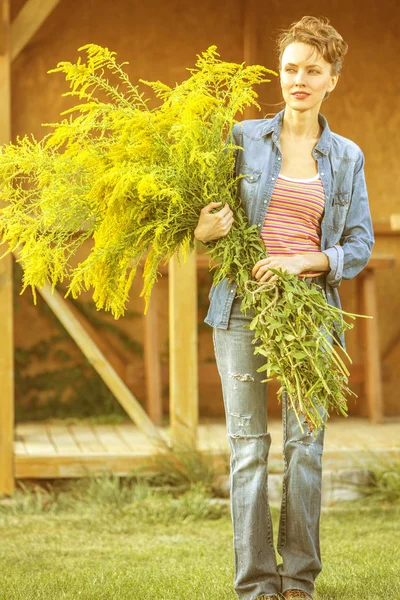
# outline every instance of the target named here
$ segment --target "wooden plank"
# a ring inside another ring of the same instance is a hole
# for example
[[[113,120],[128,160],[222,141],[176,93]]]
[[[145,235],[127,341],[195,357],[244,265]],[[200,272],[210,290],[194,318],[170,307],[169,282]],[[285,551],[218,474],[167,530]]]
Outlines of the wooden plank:
[[[91,425],[81,424],[71,424],[67,426],[70,433],[80,450],[81,454],[102,454],[107,453],[107,449],[98,438]]]
[[[128,447],[131,452],[135,453],[139,451],[142,452],[150,452],[151,450],[148,440],[138,428],[132,424],[120,424],[115,426],[115,430],[117,433]]]
[[[135,437],[132,426],[120,425],[115,425],[115,431],[124,442],[127,446],[131,452],[134,452],[137,447],[135,441],[136,443]]]
[[[118,425],[114,425],[115,430],[118,434],[124,441],[133,453],[140,452],[151,452],[151,447],[147,438],[136,426],[130,423],[122,423]],[[168,427],[164,431],[166,437],[168,438]]]
[[[41,422],[36,423],[34,422],[19,423],[16,428],[16,433],[23,439],[26,451],[27,454],[31,456],[49,456],[56,455],[57,452],[48,434],[45,424]]]
[[[130,476],[133,469],[147,467],[149,471],[154,470],[153,455],[137,455],[116,456],[106,455],[59,456],[52,457],[38,456],[31,457],[21,456],[16,456],[16,478],[20,479],[29,478],[41,479],[56,478],[68,478],[85,477],[90,474],[113,473],[120,476]],[[336,448],[330,450],[324,450],[324,462],[325,468],[331,468],[346,467],[364,462],[367,466],[371,459],[371,454],[368,448],[359,448],[350,447],[342,449]],[[226,473],[227,451],[220,455],[217,451],[206,451],[201,453],[213,458],[216,473]],[[382,460],[396,461],[400,459],[400,448],[374,448],[374,454]],[[269,457],[270,466],[273,465],[276,472],[280,471],[283,465],[281,449],[271,449]]]
[[[150,466],[154,454],[138,455],[131,454],[116,456],[105,454],[87,454],[68,456],[16,456],[15,460],[16,468],[16,478],[33,478],[37,479],[85,477],[92,473],[100,474],[106,472],[111,472],[123,476],[128,475],[133,468],[146,464],[146,460]]]
[[[197,344],[198,340],[197,331],[197,285],[196,254],[194,250],[188,257],[185,263],[180,258],[180,265],[176,254],[170,261],[169,284],[169,301],[170,375],[170,409],[171,441],[173,446],[178,447],[181,443],[195,448],[198,420],[198,367]]]
[[[53,452],[56,454],[58,454],[58,449],[54,441],[51,429],[49,426],[50,425],[46,422],[45,421],[44,425],[48,438],[53,448]]]
[[[52,292],[50,285],[46,284],[44,287],[38,290],[49,306],[82,351],[88,360],[93,366],[132,420],[149,436],[155,444],[162,445],[166,443],[160,432],[156,428],[138,401],[122,380],[90,337],[84,328],[72,312],[67,303],[57,291]]]
[[[36,32],[44,22],[59,2],[59,0],[27,0],[18,14],[12,23],[11,38],[11,60],[15,59],[18,55],[28,43]]]
[[[92,425],[92,428],[107,453],[115,455],[122,454],[130,453],[131,449],[124,439],[119,436],[115,429],[114,425]]]
[[[14,490],[14,396],[13,321],[12,263],[12,258],[10,254],[0,261],[0,408],[0,495],[11,495]],[[1,50],[0,59],[0,81],[3,81],[3,88],[0,97],[0,145],[8,143],[11,137],[11,119],[10,96],[11,92],[10,75],[10,0],[3,0],[1,4],[0,29]],[[7,249],[5,245],[0,245],[1,256]]]
[[[158,325],[158,287],[154,286],[145,319],[144,356],[145,360],[146,382],[146,404],[147,412],[152,421],[157,425],[161,425],[163,416],[162,405],[161,380],[160,351]]]
[[[51,438],[57,454],[63,454],[74,455],[81,454],[81,451],[74,438],[68,428],[67,424],[57,424],[49,423],[46,428]]]
[[[400,456],[400,420],[376,425],[363,418],[355,417],[343,418],[334,415],[329,421],[325,440],[324,459],[325,465],[331,467],[345,466],[371,460],[370,447],[374,447],[374,453],[384,459],[398,460]],[[129,475],[131,470],[138,466],[151,468],[154,455],[154,446],[146,450],[140,449],[130,453],[114,455],[105,453],[73,455],[34,456],[16,455],[16,477],[21,478],[82,477],[89,474],[110,471],[120,475]],[[199,435],[199,452],[213,458],[215,466],[223,468],[229,455],[229,447],[225,423],[220,421],[200,425],[198,429]],[[268,426],[272,441],[270,452],[271,465],[278,472],[282,464],[281,448],[282,430],[282,423],[280,419],[270,419]],[[115,427],[124,429],[134,438],[142,435],[134,425],[124,424]],[[43,428],[42,423],[30,423],[30,428],[38,427],[41,432]],[[95,428],[101,430],[102,425]]]

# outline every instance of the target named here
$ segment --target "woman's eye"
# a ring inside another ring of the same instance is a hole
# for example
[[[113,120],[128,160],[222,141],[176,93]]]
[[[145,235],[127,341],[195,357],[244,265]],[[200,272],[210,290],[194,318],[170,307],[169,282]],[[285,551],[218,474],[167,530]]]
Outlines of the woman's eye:
[[[312,69],[308,72],[313,73],[319,74],[319,71],[315,69]],[[288,72],[293,72],[296,70],[292,68],[286,68],[285,71]]]

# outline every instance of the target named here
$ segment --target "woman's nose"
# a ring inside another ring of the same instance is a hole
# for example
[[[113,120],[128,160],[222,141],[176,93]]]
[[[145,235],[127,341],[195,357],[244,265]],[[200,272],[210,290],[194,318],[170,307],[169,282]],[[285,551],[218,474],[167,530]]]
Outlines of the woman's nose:
[[[295,81],[298,84],[303,84],[304,82],[304,75],[303,71],[299,69],[296,74]]]

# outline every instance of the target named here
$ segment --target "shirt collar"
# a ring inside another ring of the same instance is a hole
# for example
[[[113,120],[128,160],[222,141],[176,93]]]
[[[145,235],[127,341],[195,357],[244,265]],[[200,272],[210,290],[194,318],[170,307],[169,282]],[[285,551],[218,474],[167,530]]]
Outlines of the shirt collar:
[[[329,154],[331,143],[331,134],[327,120],[320,112],[318,115],[318,121],[322,128],[322,133],[314,149],[325,155]],[[285,108],[269,121],[262,131],[262,136],[264,136],[272,133],[276,134],[274,139],[279,139],[282,125],[283,117],[285,110]]]

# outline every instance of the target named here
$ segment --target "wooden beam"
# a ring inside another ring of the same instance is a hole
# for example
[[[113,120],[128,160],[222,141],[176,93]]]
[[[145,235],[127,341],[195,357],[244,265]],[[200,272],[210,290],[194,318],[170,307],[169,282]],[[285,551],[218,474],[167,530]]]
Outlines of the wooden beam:
[[[90,337],[85,329],[71,310],[67,303],[57,291],[52,292],[50,285],[46,285],[38,291],[79,347],[118,401],[130,417],[141,430],[158,445],[165,447],[167,443],[150,419],[138,401],[115,370],[109,363],[104,355]]]
[[[385,349],[382,354],[382,361],[385,362],[389,360],[394,353],[397,348],[400,344],[400,333],[399,331],[389,343]]]
[[[69,478],[87,477],[91,474],[102,474],[111,473],[121,476],[129,476],[140,467],[140,471],[157,474],[157,464],[154,452],[149,451],[145,453],[137,452],[131,452],[121,456],[116,455],[91,453],[68,456],[69,455],[16,455],[15,461],[16,469],[16,478],[21,479],[33,479]],[[216,475],[226,473],[227,453],[222,449],[214,449],[200,448],[199,453],[207,459],[212,461]],[[171,461],[172,455],[166,453],[168,461]],[[392,449],[393,456],[397,456],[396,449]],[[162,457],[162,452],[157,456]]]
[[[197,282],[196,253],[194,250],[188,257],[184,264],[182,256],[179,263],[176,254],[169,262],[169,327],[170,349],[170,411],[171,439],[173,447],[186,446],[195,448],[198,422],[198,378],[197,327]]]
[[[364,270],[372,271],[377,270],[383,268],[392,268],[396,266],[396,258],[394,255],[390,254],[373,253],[369,261]]]
[[[15,59],[28,43],[36,32],[51,13],[60,0],[27,0],[15,19],[12,24],[11,29],[11,60]]]
[[[104,337],[96,329],[85,315],[73,303],[63,299],[63,302],[67,303],[72,313],[81,324],[93,341],[122,380],[127,384],[126,377],[127,363],[119,356]],[[129,385],[127,386],[131,389]]]
[[[60,0],[27,0],[15,19],[11,25],[10,54],[10,61],[14,60],[26,46],[30,40],[49,15]],[[7,95],[7,83],[0,69],[0,96]],[[1,49],[4,45],[4,37],[0,32],[0,54],[3,54]],[[6,3],[1,0],[2,6]]]
[[[395,235],[400,236],[400,213],[395,213],[397,214],[392,214],[388,217],[384,219],[376,221],[373,224],[374,231],[375,235],[384,235],[382,236],[391,235]]]
[[[13,317],[12,268],[12,256],[8,255],[0,261],[0,399],[0,495],[11,495],[14,490],[14,453],[13,449],[14,427],[14,404]],[[10,81],[10,0],[2,0],[1,4],[0,41],[1,50],[0,59],[0,78],[3,82],[3,90],[0,96],[0,145],[10,142],[11,136]],[[4,253],[6,249],[3,244],[0,248],[0,254]]]

